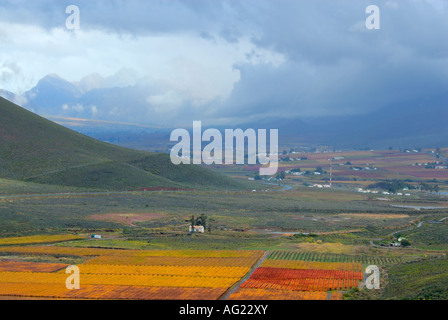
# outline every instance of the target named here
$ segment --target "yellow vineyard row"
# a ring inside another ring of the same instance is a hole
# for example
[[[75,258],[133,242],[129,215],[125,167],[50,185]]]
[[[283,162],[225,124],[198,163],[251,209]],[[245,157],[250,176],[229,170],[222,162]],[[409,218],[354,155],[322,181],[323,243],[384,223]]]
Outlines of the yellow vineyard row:
[[[258,250],[140,250],[134,255],[143,257],[150,256],[177,257],[204,257],[227,258],[260,258],[265,252]]]
[[[161,287],[204,287],[208,288],[221,287],[229,287],[239,280],[239,277],[234,278],[216,277],[194,276],[150,275],[122,274],[80,274],[80,281],[81,285],[85,284],[90,285],[115,285],[138,286]],[[68,275],[63,273],[50,273],[28,272],[0,272],[0,283],[23,283],[25,286],[30,283],[53,284],[65,284]]]
[[[151,275],[191,276],[206,277],[242,278],[250,269],[249,267],[237,267],[215,266],[150,266],[126,265],[119,265],[101,264],[97,265],[93,264],[82,264],[78,265],[81,275],[88,274],[128,274]],[[60,273],[65,273],[65,270],[61,270]]]
[[[27,244],[48,243],[64,241],[68,241],[73,240],[82,239],[84,238],[76,235],[38,235],[34,236],[16,237],[4,238],[0,238],[0,245],[12,245]]]
[[[250,267],[259,259],[252,257],[235,258],[231,257],[227,258],[209,257],[171,257],[157,256],[153,257],[117,256],[98,256],[87,261],[87,264],[106,264],[129,265],[163,266],[205,266]]]
[[[86,256],[104,256],[125,257],[129,256],[138,258],[153,257],[195,258],[237,258],[258,259],[263,255],[264,251],[232,250],[223,250],[223,253],[219,250],[211,251],[213,250],[117,250],[97,248],[68,247],[54,246],[35,246],[31,247],[13,246],[7,247],[0,247],[0,252],[12,252],[38,254],[58,254]],[[70,240],[68,237],[66,240]]]

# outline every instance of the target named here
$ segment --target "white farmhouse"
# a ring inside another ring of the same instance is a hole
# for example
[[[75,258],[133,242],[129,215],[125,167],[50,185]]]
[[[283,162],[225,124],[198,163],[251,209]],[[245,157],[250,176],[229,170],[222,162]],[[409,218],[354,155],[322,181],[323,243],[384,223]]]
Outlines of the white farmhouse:
[[[191,225],[190,224],[189,228],[189,232],[192,233],[204,233],[205,231],[204,226],[193,226],[193,229]]]

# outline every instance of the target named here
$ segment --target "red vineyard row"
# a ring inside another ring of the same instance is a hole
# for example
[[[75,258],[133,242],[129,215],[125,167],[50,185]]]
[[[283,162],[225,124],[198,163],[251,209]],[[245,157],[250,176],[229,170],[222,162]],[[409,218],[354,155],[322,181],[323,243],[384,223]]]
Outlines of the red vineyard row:
[[[311,269],[294,269],[282,268],[260,267],[252,274],[251,279],[256,280],[278,280],[311,279],[319,279],[362,280],[363,276],[362,272],[351,271],[345,270],[333,270]]]
[[[261,280],[249,279],[241,285],[241,288],[271,289],[280,290],[305,291],[319,291],[342,290],[346,290],[358,286],[358,280],[348,279],[301,279],[273,280],[275,279],[267,280]]]

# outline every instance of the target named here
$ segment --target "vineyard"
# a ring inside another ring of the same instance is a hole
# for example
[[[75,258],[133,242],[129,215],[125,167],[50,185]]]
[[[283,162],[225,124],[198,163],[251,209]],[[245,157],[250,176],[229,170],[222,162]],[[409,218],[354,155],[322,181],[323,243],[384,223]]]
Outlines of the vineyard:
[[[252,288],[240,288],[236,293],[232,294],[229,298],[231,300],[261,300],[259,299],[268,300],[326,300],[328,295],[327,292],[303,291],[277,290],[270,289]]]
[[[262,267],[282,268],[301,269],[309,269],[332,270],[342,270],[362,272],[362,264],[355,262],[320,262],[312,261],[290,260],[270,260],[268,259],[263,262]]]
[[[338,261],[332,262],[323,262],[326,260],[337,260],[332,257],[317,253],[310,254],[301,252],[279,251],[274,251],[268,257],[252,274],[250,278],[241,285],[239,289],[230,296],[229,299],[240,299],[259,300],[280,299],[285,300],[289,299],[298,300],[325,300],[329,298],[333,300],[342,300],[342,294],[336,290],[344,291],[358,286],[359,282],[363,280],[362,264],[343,257]],[[302,257],[308,260],[299,260]],[[329,291],[334,291],[329,295]]]
[[[4,261],[0,261],[0,272],[54,272],[61,269],[65,268],[69,265],[64,264],[46,263],[26,262]]]
[[[27,297],[55,298],[74,299],[126,299],[139,300],[143,299],[148,300],[200,300],[217,299],[225,292],[227,288],[188,288],[166,287],[148,287],[136,286],[114,285],[82,285],[79,290],[67,290],[65,284],[52,284],[32,283],[25,285],[18,283],[1,283],[1,291],[3,295],[14,296]]]
[[[0,249],[4,254],[21,254],[41,256],[77,256],[85,261],[79,265],[81,288],[77,290],[68,290],[65,284],[68,276],[65,272],[66,264],[58,263],[30,262],[6,260],[0,262],[0,296],[82,299],[208,299],[218,299],[245,276],[264,255],[265,251],[249,250],[119,250],[96,248],[77,248],[57,246],[5,246]],[[228,299],[261,300],[339,300],[343,298],[340,292],[356,287],[363,278],[362,263],[371,262],[379,262],[390,263],[400,258],[356,256],[288,251],[273,251],[232,294]]]
[[[259,267],[252,275],[249,280],[240,287],[245,288],[253,288],[274,289],[300,291],[319,291],[344,290],[352,288],[357,286],[359,281],[363,279],[363,274],[359,272],[339,270],[300,269],[285,269],[279,268]]]
[[[370,264],[383,265],[404,262],[401,256],[388,257],[382,256],[369,256],[353,255],[335,254],[329,253],[307,252],[286,251],[282,251],[274,251],[269,255],[268,260],[298,260],[303,261],[326,262],[353,263]]]
[[[77,290],[67,290],[66,285],[66,280],[68,276],[65,272],[66,264],[10,261],[0,261],[0,296],[10,296],[53,298],[99,299],[152,299],[156,300],[165,299],[217,299],[249,272],[250,268],[262,257],[264,251],[236,251],[224,250],[220,251],[168,250],[163,251],[137,250],[113,250],[90,248],[71,248],[51,246],[42,247],[38,246],[29,247],[4,247],[0,251],[11,253],[22,253],[40,255],[79,255],[86,259],[85,263],[79,264],[81,289]]]
[[[0,245],[17,245],[28,244],[49,243],[60,242],[64,241],[77,240],[83,239],[84,238],[79,236],[73,235],[35,235],[37,236],[16,237],[0,238]]]

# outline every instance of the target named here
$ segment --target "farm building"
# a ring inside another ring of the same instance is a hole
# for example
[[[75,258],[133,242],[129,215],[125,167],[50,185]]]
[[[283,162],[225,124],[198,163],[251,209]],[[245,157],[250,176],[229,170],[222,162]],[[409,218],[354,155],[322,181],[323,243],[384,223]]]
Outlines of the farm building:
[[[193,229],[191,225],[190,224],[189,228],[189,232],[192,233],[204,233],[205,231],[204,226],[193,226]]]
[[[91,237],[93,239],[102,239],[103,238],[102,235],[100,235],[92,234]]]

